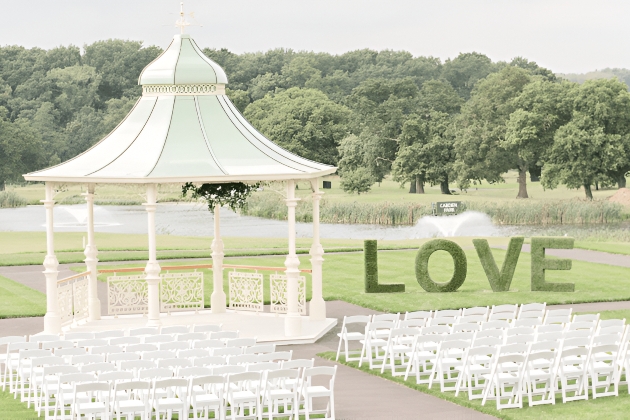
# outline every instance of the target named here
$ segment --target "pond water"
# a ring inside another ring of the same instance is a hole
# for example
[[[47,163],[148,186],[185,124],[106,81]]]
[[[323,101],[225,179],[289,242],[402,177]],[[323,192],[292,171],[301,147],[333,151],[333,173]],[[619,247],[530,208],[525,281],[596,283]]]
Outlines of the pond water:
[[[321,224],[321,237],[335,239],[370,239],[391,240],[461,236],[507,236],[521,234],[528,236],[545,233],[549,228],[539,226],[535,227],[517,226],[495,226],[488,216],[482,213],[469,211],[456,216],[445,216],[441,217],[425,216],[414,226],[395,226],[348,224]],[[166,203],[157,205],[156,220],[157,234],[166,234],[188,236],[213,236],[213,215],[202,204],[178,203]],[[141,234],[147,234],[147,216],[143,206],[95,206],[95,230],[99,232]],[[221,209],[221,230],[223,236],[244,237],[285,237],[287,233],[287,222],[240,215],[227,209]],[[9,209],[0,209],[0,231],[45,231],[45,211],[43,206],[28,206],[23,208]],[[85,205],[57,205],[54,210],[54,220],[55,232],[85,232],[87,215]],[[297,223],[296,229],[298,237],[312,237],[312,223]],[[554,227],[553,234],[563,234],[560,227]],[[571,226],[573,230],[580,227]],[[587,225],[582,229],[590,229]]]

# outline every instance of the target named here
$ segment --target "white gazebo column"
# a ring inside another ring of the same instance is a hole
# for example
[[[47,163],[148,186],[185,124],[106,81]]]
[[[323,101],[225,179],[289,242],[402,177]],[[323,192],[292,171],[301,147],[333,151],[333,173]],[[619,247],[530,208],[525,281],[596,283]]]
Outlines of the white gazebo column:
[[[311,181],[312,188],[313,218],[313,242],[310,250],[312,271],[312,294],[309,309],[309,318],[312,320],[322,320],[326,318],[326,306],[323,297],[323,274],[322,267],[324,259],[323,257],[324,251],[320,241],[319,223],[320,215],[320,200],[323,195],[319,190],[319,178]]]
[[[54,242],[53,219],[54,197],[53,184],[47,182],[45,185],[45,200],[41,200],[46,210],[46,224],[47,254],[43,264],[45,268],[44,273],[46,280],[47,310],[44,319],[44,332],[51,334],[56,334],[61,332],[61,320],[59,312],[59,306],[57,290],[58,270],[58,261],[54,253]]]
[[[147,201],[144,205],[147,211],[148,225],[149,259],[145,268],[146,278],[148,285],[148,326],[157,326],[161,325],[160,316],[160,300],[159,293],[160,273],[161,269],[157,261],[156,250],[156,232],[155,217],[157,194],[157,184],[149,184],[147,188]]]
[[[223,288],[223,267],[222,267],[224,255],[224,246],[220,234],[220,205],[216,204],[214,210],[214,238],[211,245],[212,249],[213,289],[211,296],[211,313],[222,313],[226,312],[226,295]]]
[[[101,304],[98,297],[97,284],[98,278],[97,265],[98,261],[97,256],[98,252],[95,244],[94,231],[94,200],[95,184],[88,184],[87,192],[83,194],[87,204],[87,245],[84,253],[86,257],[85,261],[87,269],[90,272],[88,286],[88,308],[89,320],[99,320],[101,317]]]
[[[295,209],[299,200],[295,195],[295,181],[291,180],[287,182],[287,198],[285,201],[288,208],[288,254],[285,261],[287,281],[287,314],[285,320],[285,336],[297,336],[301,334],[301,317],[299,313],[298,300],[298,279],[300,272],[298,267],[300,263],[296,253],[296,244]]]

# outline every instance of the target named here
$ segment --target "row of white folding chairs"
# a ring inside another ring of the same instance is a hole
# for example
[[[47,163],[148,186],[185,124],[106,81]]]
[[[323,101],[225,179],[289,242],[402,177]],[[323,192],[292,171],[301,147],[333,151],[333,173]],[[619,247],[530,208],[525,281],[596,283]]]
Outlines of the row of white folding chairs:
[[[211,365],[252,363],[291,359],[293,353],[285,351],[276,352],[274,343],[246,348],[252,352],[242,354],[242,348],[235,347],[227,349],[214,349],[215,351],[222,350],[232,350],[231,354],[211,355],[204,349],[198,349],[177,351],[167,351],[123,352],[119,353],[113,352],[96,353],[92,354],[86,353],[62,356],[43,349],[27,350],[20,351],[15,368],[8,372],[9,378],[9,389],[16,396],[20,392],[22,401],[29,400],[24,394],[28,384],[30,396],[33,385],[37,386],[40,382],[33,379],[33,374],[41,374],[44,366],[59,365],[69,365],[82,366],[82,370],[103,368],[112,370],[115,366],[119,368],[124,367],[126,362],[127,368],[152,367],[156,362],[158,367],[186,367]]]
[[[55,417],[70,409],[73,418],[86,414],[94,415],[101,414],[101,418],[109,418],[121,414],[140,414],[142,418],[150,418],[154,413],[157,417],[164,409],[178,412],[181,418],[188,418],[188,412],[191,406],[196,419],[201,413],[206,419],[209,411],[214,411],[214,418],[224,418],[229,410],[232,418],[261,418],[265,406],[270,417],[279,417],[279,406],[285,407],[284,413],[306,414],[306,418],[321,411],[312,410],[312,397],[328,397],[329,403],[326,412],[334,419],[334,381],[337,367],[314,367],[314,359],[284,362],[281,366],[271,366],[266,369],[251,370],[241,366],[232,366],[230,370],[201,371],[176,378],[166,372],[142,379],[132,378],[128,375],[101,374],[97,377],[79,373],[61,374],[58,390],[59,398],[47,402],[45,410],[48,419],[51,408]],[[316,376],[329,376],[328,386],[313,386],[311,379]],[[101,384],[92,388],[86,384]],[[246,417],[245,408],[249,409]]]
[[[497,399],[497,408],[506,408],[512,406],[522,406],[522,389],[528,392],[530,404],[554,403],[558,380],[562,383],[563,402],[588,398],[588,376],[575,376],[570,364],[561,365],[555,358],[564,357],[579,368],[579,372],[589,372],[593,398],[616,394],[623,369],[628,377],[630,359],[628,352],[628,329],[624,328],[620,331],[586,337],[559,338],[546,341],[497,345],[493,343],[476,343],[446,335],[416,335],[411,346],[402,344],[391,345],[386,349],[385,360],[380,366],[382,372],[387,368],[391,369],[393,375],[405,375],[405,381],[411,375],[416,377],[417,382],[432,385],[433,381],[439,381],[442,391],[459,391],[463,387],[469,391],[469,399],[493,397]],[[509,377],[510,366],[514,366],[518,358],[524,369],[518,375],[527,373],[528,383],[522,383],[524,376],[520,376],[519,388],[507,396],[507,405],[502,403],[506,383],[501,382],[505,376]],[[544,391],[535,382],[544,380]],[[553,360],[547,364],[540,362],[544,358]],[[566,381],[578,380],[577,387]],[[510,359],[514,353],[521,354],[515,360]],[[547,396],[538,401],[534,398],[543,395]],[[569,390],[576,395],[569,396]],[[479,389],[484,392],[475,394]],[[453,384],[449,388],[446,383]],[[489,394],[491,390],[497,394]],[[497,385],[496,389],[489,387]],[[599,388],[605,388],[600,393]]]

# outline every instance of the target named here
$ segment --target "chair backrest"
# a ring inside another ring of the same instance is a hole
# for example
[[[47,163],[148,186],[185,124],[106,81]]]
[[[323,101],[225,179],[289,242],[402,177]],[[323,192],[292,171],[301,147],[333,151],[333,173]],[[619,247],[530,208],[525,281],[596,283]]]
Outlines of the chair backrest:
[[[212,369],[213,375],[227,375],[241,373],[246,371],[246,367],[243,365],[227,365],[223,366],[219,366],[215,367]]]
[[[168,368],[173,368],[192,367],[193,365],[191,361],[187,359],[175,358],[170,359],[162,359],[158,360],[157,365],[159,369],[163,367]]]
[[[563,341],[562,346],[563,350],[568,348],[577,347],[581,347],[586,348],[590,346],[591,342],[591,341],[590,337],[574,337],[572,338],[565,338]]]
[[[105,339],[88,339],[84,340],[77,340],[76,343],[77,347],[84,347],[88,348],[102,346],[108,345],[108,341]]]
[[[304,370],[304,386],[311,383],[311,378],[318,376],[326,376],[330,377],[329,384],[329,390],[332,392],[334,388],[334,383],[336,375],[337,369],[337,364],[333,367],[327,366],[321,366],[312,368],[308,368]]]
[[[432,317],[432,311],[415,311],[411,312],[406,312],[404,316],[404,320],[409,320],[420,319],[425,320],[431,317]]]
[[[126,361],[120,362],[120,369],[123,371],[133,371],[136,377],[140,370],[144,370],[151,369],[156,367],[156,363],[154,361],[146,360],[133,360],[131,361]]]
[[[139,370],[138,375],[138,379],[149,379],[153,380],[159,378],[168,378],[172,377],[174,373],[172,369],[164,368],[152,368],[148,369]]]
[[[188,379],[180,378],[170,378],[166,379],[156,379],[154,383],[153,390],[153,400],[164,398],[171,398],[171,395],[178,394],[182,400],[186,400],[185,394],[188,389],[189,383]],[[167,393],[158,393],[157,390],[167,390]]]
[[[58,380],[58,384],[70,384],[82,382],[91,382],[96,380],[95,375],[91,373],[70,373],[59,375]]]
[[[98,363],[94,363],[82,365],[80,368],[81,373],[90,373],[92,372],[96,374],[98,373],[115,371],[117,370],[115,365],[111,363],[103,362]]]
[[[95,338],[95,334],[90,332],[68,332],[64,334],[64,340],[68,340],[73,341],[80,340],[93,339]]]
[[[194,377],[212,375],[212,368],[200,367],[186,367],[180,369],[178,373],[178,377]]]
[[[267,371],[276,370],[281,368],[281,363],[279,362],[257,362],[259,363],[254,363],[246,365],[246,371],[256,371],[260,372]]]
[[[258,344],[253,346],[244,348],[244,354],[260,354],[271,353],[276,351],[276,344]]]
[[[153,335],[145,336],[144,339],[144,343],[156,344],[170,342],[175,341],[175,337],[171,335],[167,334],[160,334],[158,335]]]
[[[546,351],[558,351],[561,347],[561,341],[557,339],[557,335],[555,340],[539,341],[530,344],[530,348],[529,352],[532,353]]]
[[[137,352],[141,353],[146,352],[157,351],[158,347],[154,344],[147,344],[141,343],[143,344],[136,344],[128,345],[126,348],[126,352]]]
[[[462,324],[457,324],[453,325],[452,330],[453,333],[460,332],[471,332],[480,331],[480,325],[476,323],[460,323]]]
[[[106,361],[119,364],[119,362],[134,360],[139,360],[140,358],[140,354],[136,353],[114,353],[116,354],[111,354],[107,355],[106,360]]]
[[[72,356],[71,360],[71,364],[75,365],[79,365],[95,363],[104,362],[105,360],[105,355],[99,354],[84,354],[86,353],[78,355]]]
[[[461,324],[472,323],[480,325],[482,323],[487,321],[487,316],[485,315],[463,315],[465,316],[457,317],[456,320],[456,324]]]
[[[501,329],[487,329],[489,330],[484,330],[476,332],[475,336],[475,340],[484,338],[489,337],[498,338],[502,340],[504,340],[503,339],[505,335],[505,330]]]
[[[133,380],[134,376],[132,371],[112,371],[110,372],[103,372],[98,375],[98,380],[101,381],[115,382],[122,381],[128,381]]]
[[[14,343],[26,343],[27,341],[27,336],[25,335],[23,336],[10,336],[0,337],[0,345],[6,345]]]
[[[139,344],[141,344],[142,339],[138,336],[133,336],[135,337],[118,337],[110,338],[109,340],[109,345],[127,346]]]
[[[240,347],[231,347],[229,348],[223,347],[219,348],[211,348],[210,351],[211,355],[216,356],[228,356],[239,355],[243,353],[243,349]]]
[[[598,330],[614,326],[625,326],[626,319],[624,318],[622,319],[614,319],[600,320],[598,326]]]
[[[218,339],[209,339],[205,340],[195,341],[193,344],[193,348],[220,348],[225,347],[225,343]]]
[[[474,338],[476,333],[472,332],[462,331],[464,332],[458,332],[449,334],[444,336],[443,341],[453,341],[462,340],[466,341],[470,343]]]
[[[535,366],[534,362],[540,360],[544,360],[548,362],[548,366],[552,369],[555,367],[556,359],[558,356],[558,352],[545,350],[546,351],[540,351],[528,354],[527,358],[527,362],[533,366]]]
[[[525,318],[516,319],[512,321],[513,327],[534,327],[538,326],[542,324],[542,318],[531,318],[523,317]]]
[[[221,331],[221,328],[222,324],[216,325],[211,324],[208,324],[204,325],[194,325],[192,331],[195,332],[208,333]]]
[[[596,326],[593,322],[585,321],[578,321],[576,322],[572,322],[567,324],[566,327],[567,331],[583,330],[594,331],[594,330]]]
[[[157,335],[158,333],[158,327],[140,327],[142,328],[130,329],[129,332],[128,336],[134,336],[153,335]]]
[[[505,329],[510,328],[510,323],[506,320],[499,319],[497,320],[492,320],[481,324],[481,329],[482,331],[494,329]]]
[[[476,337],[472,344],[476,347],[489,346],[500,346],[504,344],[504,340],[503,337],[480,337],[482,338],[477,338]]]
[[[562,350],[560,358],[566,364],[574,365],[576,360],[573,356],[588,356],[590,350],[585,347],[573,347]],[[584,357],[583,361],[586,361]]]
[[[402,328],[394,328],[390,330],[389,339],[390,343],[396,343],[405,338],[413,337],[420,334],[420,328],[414,328],[404,327]]]
[[[282,368],[284,369],[272,370],[267,372],[266,379],[268,385],[273,385],[277,381],[284,379],[298,379],[300,372],[295,369],[286,369]]]
[[[449,327],[445,325],[438,325],[436,326],[429,326],[422,328],[421,333],[423,335],[430,335],[449,334],[450,332],[450,327]]]
[[[444,341],[440,343],[439,352],[448,352],[454,349],[458,349],[465,350],[469,348],[470,348],[470,341],[464,340],[454,340],[450,341]]]
[[[544,303],[536,303],[522,304],[519,309],[519,315],[526,312],[540,312],[542,311],[544,316],[544,312],[546,309],[546,302]]]
[[[250,347],[255,345],[256,343],[256,338],[236,338],[232,339],[227,339],[225,343],[226,347]]]
[[[194,366],[221,366],[226,364],[226,357],[222,356],[207,356],[203,357],[195,358],[193,362]]]
[[[421,328],[425,326],[427,321],[426,319],[415,318],[415,319],[402,320],[398,324],[400,328]]]
[[[156,350],[158,351],[144,352],[142,355],[142,359],[145,360],[170,359],[176,358],[176,353],[175,351],[165,350]]]
[[[188,349],[186,350],[182,350],[178,351],[177,356],[177,357],[182,358],[186,358],[190,359],[197,358],[206,357],[210,354],[207,350],[203,349]]]
[[[7,353],[19,353],[20,351],[27,350],[34,350],[39,349],[39,343],[35,342],[12,342],[14,343],[9,343],[7,346]]]
[[[506,336],[504,341],[506,345],[521,343],[528,344],[534,342],[536,337],[534,334],[520,334],[518,335]]]
[[[53,349],[75,348],[75,344],[73,341],[67,340],[56,340],[58,341],[54,341],[42,342],[40,344],[42,349],[52,350]]]
[[[606,335],[597,335],[592,338],[592,346],[603,345],[616,345],[620,344],[621,340],[621,339],[620,335],[616,334],[608,334]]]
[[[236,355],[232,356],[229,356],[227,360],[228,360],[228,364],[232,365],[243,364],[257,363],[259,361],[258,357],[260,357],[257,355]]]
[[[189,349],[189,343],[185,341],[174,341],[170,342],[162,343],[158,346],[160,350],[185,350]]]
[[[21,350],[18,355],[19,363],[22,363],[23,360],[44,357],[53,355],[51,354],[53,353],[49,350],[35,349],[31,350]]]
[[[114,395],[114,399],[116,399],[116,395],[120,395],[119,392],[122,391],[146,390],[148,390],[151,388],[150,382],[146,381],[125,381],[123,382],[119,382],[115,384],[114,391],[115,389]],[[147,394],[141,391],[138,395],[145,395]]]
[[[462,316],[476,315],[480,315],[487,316],[489,313],[489,307],[487,306],[484,307],[478,306],[479,307],[463,308],[462,312]]]
[[[516,304],[504,304],[502,305],[493,305],[491,309],[491,314],[496,314],[500,313],[511,314],[516,315],[518,311],[518,305]]]
[[[589,330],[575,330],[571,331],[565,331],[563,334],[563,338],[564,336],[565,340],[571,338],[584,337],[588,338],[592,336],[593,332]]]
[[[600,313],[595,313],[597,314],[574,314],[573,317],[572,322],[591,322],[596,324],[598,323],[600,318]]]
[[[573,315],[572,314],[572,308],[564,308],[562,309],[548,309],[546,313],[547,318],[548,317],[567,316]]]
[[[209,338],[212,339],[223,339],[238,338],[239,336],[239,331],[218,331],[216,332],[210,332],[209,334]]]
[[[536,333],[536,329],[532,327],[515,327],[507,330],[506,329],[506,334],[507,336],[520,335],[532,335]]]
[[[438,310],[434,311],[433,318],[443,318],[445,317],[449,318],[454,317],[458,317],[462,315],[462,309],[458,309],[456,310]]]
[[[527,354],[529,350],[529,348],[528,344],[520,343],[513,343],[515,344],[510,344],[504,345],[499,348],[499,353],[500,355],[511,354]]]
[[[232,393],[241,391],[246,390],[252,391],[256,395],[259,393],[261,377],[261,372],[243,372],[241,373],[228,374],[226,380],[226,387],[228,395]]]
[[[42,357],[35,357],[31,359],[31,363],[33,367],[53,366],[56,365],[65,365],[66,363],[65,358],[58,356],[44,356]]]
[[[80,399],[86,398],[82,395],[87,393],[91,402],[92,396],[101,401],[105,402],[107,407],[109,405],[110,393],[111,385],[107,382],[89,382],[85,383],[75,383],[73,390],[74,390],[72,400],[76,403]]]
[[[205,375],[203,376],[193,377],[191,381],[191,386],[217,385],[223,384],[225,382],[225,378],[223,376],[215,375]]]
[[[620,336],[624,335],[625,327],[623,326],[610,326],[600,329],[598,329],[596,335],[605,335],[616,334]]]
[[[314,362],[315,362],[314,358],[312,359],[296,359],[288,361],[283,361],[281,367],[284,369],[299,369],[310,368],[314,367]]]
[[[31,335],[29,338],[29,342],[34,342],[38,343],[52,341],[56,341],[61,340],[61,339],[60,335],[54,334],[39,334],[35,335]]]
[[[537,334],[535,339],[537,342],[550,341],[556,340],[560,337],[562,337],[562,333],[556,332],[549,332],[547,333],[539,333]]]
[[[160,334],[185,334],[190,332],[190,327],[188,326],[179,325],[177,326],[163,326],[161,329]]]
[[[452,317],[443,316],[436,318],[432,318],[428,320],[428,325],[431,326],[438,326],[442,325],[445,326],[449,326],[453,325],[457,322],[458,318],[458,317],[454,316]]]
[[[205,340],[207,337],[206,333],[200,332],[191,332],[193,333],[188,333],[178,334],[177,337],[177,341],[190,341]]]
[[[557,333],[565,331],[563,325],[559,324],[553,324],[551,325],[541,325],[537,326],[536,330],[537,334],[548,333]]]
[[[124,337],[124,331],[122,330],[108,330],[110,331],[106,331],[96,332],[94,334],[94,338],[100,339],[104,339],[119,338]]]
[[[283,361],[292,360],[292,356],[293,352],[292,350],[288,351],[282,351],[264,354],[259,355],[258,358],[259,362],[274,361]]]
[[[400,319],[400,313],[392,314],[387,313],[385,314],[374,314],[372,317],[372,322],[387,321],[391,321],[395,323],[397,323]]]
[[[597,362],[601,362],[606,360],[609,361],[617,361],[617,353],[619,350],[619,344],[601,344],[591,347],[591,354],[597,355]]]
[[[545,325],[558,324],[566,324],[570,322],[570,315],[563,315],[561,316],[547,316],[544,320],[543,324]]]
[[[89,352],[91,354],[105,354],[105,355],[117,353],[121,353],[123,352],[123,348],[119,346],[113,345],[104,345],[106,346],[102,346],[92,347]]]

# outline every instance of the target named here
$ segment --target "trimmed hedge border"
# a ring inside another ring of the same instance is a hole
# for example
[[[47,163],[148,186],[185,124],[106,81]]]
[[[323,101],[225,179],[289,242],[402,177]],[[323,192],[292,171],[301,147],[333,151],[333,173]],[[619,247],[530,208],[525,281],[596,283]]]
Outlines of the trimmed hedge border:
[[[378,279],[378,254],[377,256],[378,249],[376,240],[364,240],[364,262],[365,272],[364,277],[365,293],[390,293],[405,292],[405,284],[379,284]]]
[[[556,249],[572,249],[574,246],[574,238],[562,237],[531,237],[531,291],[538,291],[563,292],[575,292],[575,283],[551,283],[545,281],[545,274],[546,270],[570,270],[572,267],[572,260],[568,259],[545,259],[545,249],[549,248]]]
[[[524,241],[524,237],[511,237],[501,271],[499,270],[488,243],[487,239],[473,239],[473,243],[478,256],[493,292],[502,292],[509,291],[510,287],[518,261]]]
[[[424,244],[419,250],[417,254],[415,263],[416,273],[416,278],[421,287],[428,292],[436,292],[440,293],[456,291],[465,281],[467,273],[467,261],[466,256],[462,248],[454,242],[442,239],[434,239]],[[428,264],[430,256],[439,249],[448,252],[454,260],[454,272],[452,277],[447,283],[436,283],[430,276],[428,269]]]

